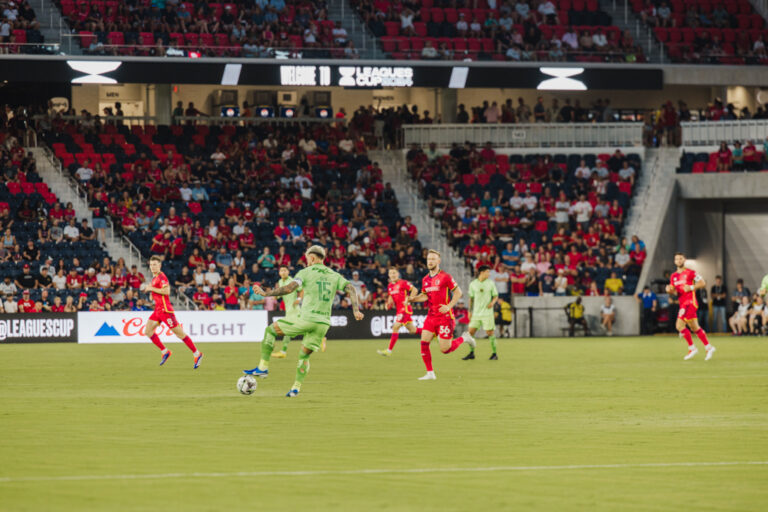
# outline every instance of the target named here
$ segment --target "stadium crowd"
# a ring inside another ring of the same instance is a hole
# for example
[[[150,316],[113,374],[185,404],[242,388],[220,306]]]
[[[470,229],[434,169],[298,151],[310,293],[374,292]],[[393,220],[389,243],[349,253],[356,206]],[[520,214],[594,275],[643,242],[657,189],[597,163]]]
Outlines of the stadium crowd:
[[[113,1],[92,1],[56,0],[73,32],[79,35],[81,45],[86,53],[101,55],[204,56],[234,56],[268,58],[272,57],[357,58],[358,52],[341,23],[328,20],[327,3],[323,0],[308,1],[286,0],[260,0],[253,2],[237,1],[221,3],[195,2],[156,2],[140,1],[132,4]]]
[[[646,257],[645,244],[635,236],[628,240],[619,236],[640,164],[639,155],[625,155],[619,150],[609,155],[515,155],[497,154],[490,143],[480,149],[473,144],[454,145],[446,155],[433,143],[425,150],[414,145],[407,154],[408,170],[429,203],[431,214],[440,221],[452,246],[464,256],[466,264],[474,269],[482,265],[489,265],[501,294],[552,295],[580,294],[591,295],[632,293]]]
[[[40,31],[40,25],[28,0],[1,0],[0,5],[0,54],[35,53],[39,52],[40,48],[29,43],[44,43],[44,38]]]

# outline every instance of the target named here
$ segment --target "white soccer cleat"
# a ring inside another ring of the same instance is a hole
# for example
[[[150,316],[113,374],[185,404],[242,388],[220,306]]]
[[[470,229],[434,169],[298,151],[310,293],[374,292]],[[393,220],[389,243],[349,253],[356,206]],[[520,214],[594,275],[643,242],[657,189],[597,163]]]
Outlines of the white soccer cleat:
[[[707,361],[711,359],[716,349],[713,345],[709,344],[706,350],[706,354],[705,361]]]
[[[475,339],[468,333],[467,333],[463,335],[463,337],[464,341],[470,346],[473,351],[475,349],[477,344]]]
[[[695,347],[691,347],[688,352],[686,356],[684,356],[684,360],[689,360],[695,356],[698,352],[698,349]]]
[[[435,371],[428,371],[424,376],[419,378],[418,380],[422,381],[431,380],[436,380],[436,376],[434,372]]]

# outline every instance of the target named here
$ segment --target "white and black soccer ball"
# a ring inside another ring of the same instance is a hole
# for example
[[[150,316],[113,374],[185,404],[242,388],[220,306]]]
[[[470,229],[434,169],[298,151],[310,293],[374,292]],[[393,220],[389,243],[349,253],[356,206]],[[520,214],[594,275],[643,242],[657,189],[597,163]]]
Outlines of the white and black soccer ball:
[[[246,395],[251,395],[256,391],[258,384],[257,380],[253,376],[249,375],[244,375],[238,379],[237,384],[237,388],[240,393]]]

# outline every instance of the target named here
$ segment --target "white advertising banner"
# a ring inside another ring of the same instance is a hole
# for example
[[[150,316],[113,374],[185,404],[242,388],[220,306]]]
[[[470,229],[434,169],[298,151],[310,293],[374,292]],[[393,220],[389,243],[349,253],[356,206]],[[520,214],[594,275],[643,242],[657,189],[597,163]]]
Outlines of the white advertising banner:
[[[262,341],[268,320],[267,311],[177,311],[176,316],[186,333],[195,342],[251,342]],[[152,343],[144,334],[146,324],[152,312],[119,311],[121,312],[78,312],[78,343]],[[163,343],[180,341],[165,324],[160,324],[156,331]]]

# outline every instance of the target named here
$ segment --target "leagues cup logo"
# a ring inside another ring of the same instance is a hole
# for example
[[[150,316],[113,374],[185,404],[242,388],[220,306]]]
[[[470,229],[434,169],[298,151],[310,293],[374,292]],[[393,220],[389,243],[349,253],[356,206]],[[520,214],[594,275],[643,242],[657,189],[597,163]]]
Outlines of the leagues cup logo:
[[[380,337],[385,327],[385,321],[386,323],[385,317],[379,316],[373,316],[371,319],[371,323],[370,327],[372,336],[376,337]]]
[[[0,320],[0,341],[4,341],[7,337],[8,329],[8,325],[7,321],[3,320]]]
[[[355,71],[355,67],[350,67],[342,66],[338,68],[341,75],[339,82],[339,86],[348,87],[352,87],[356,86],[355,77],[354,79]]]

